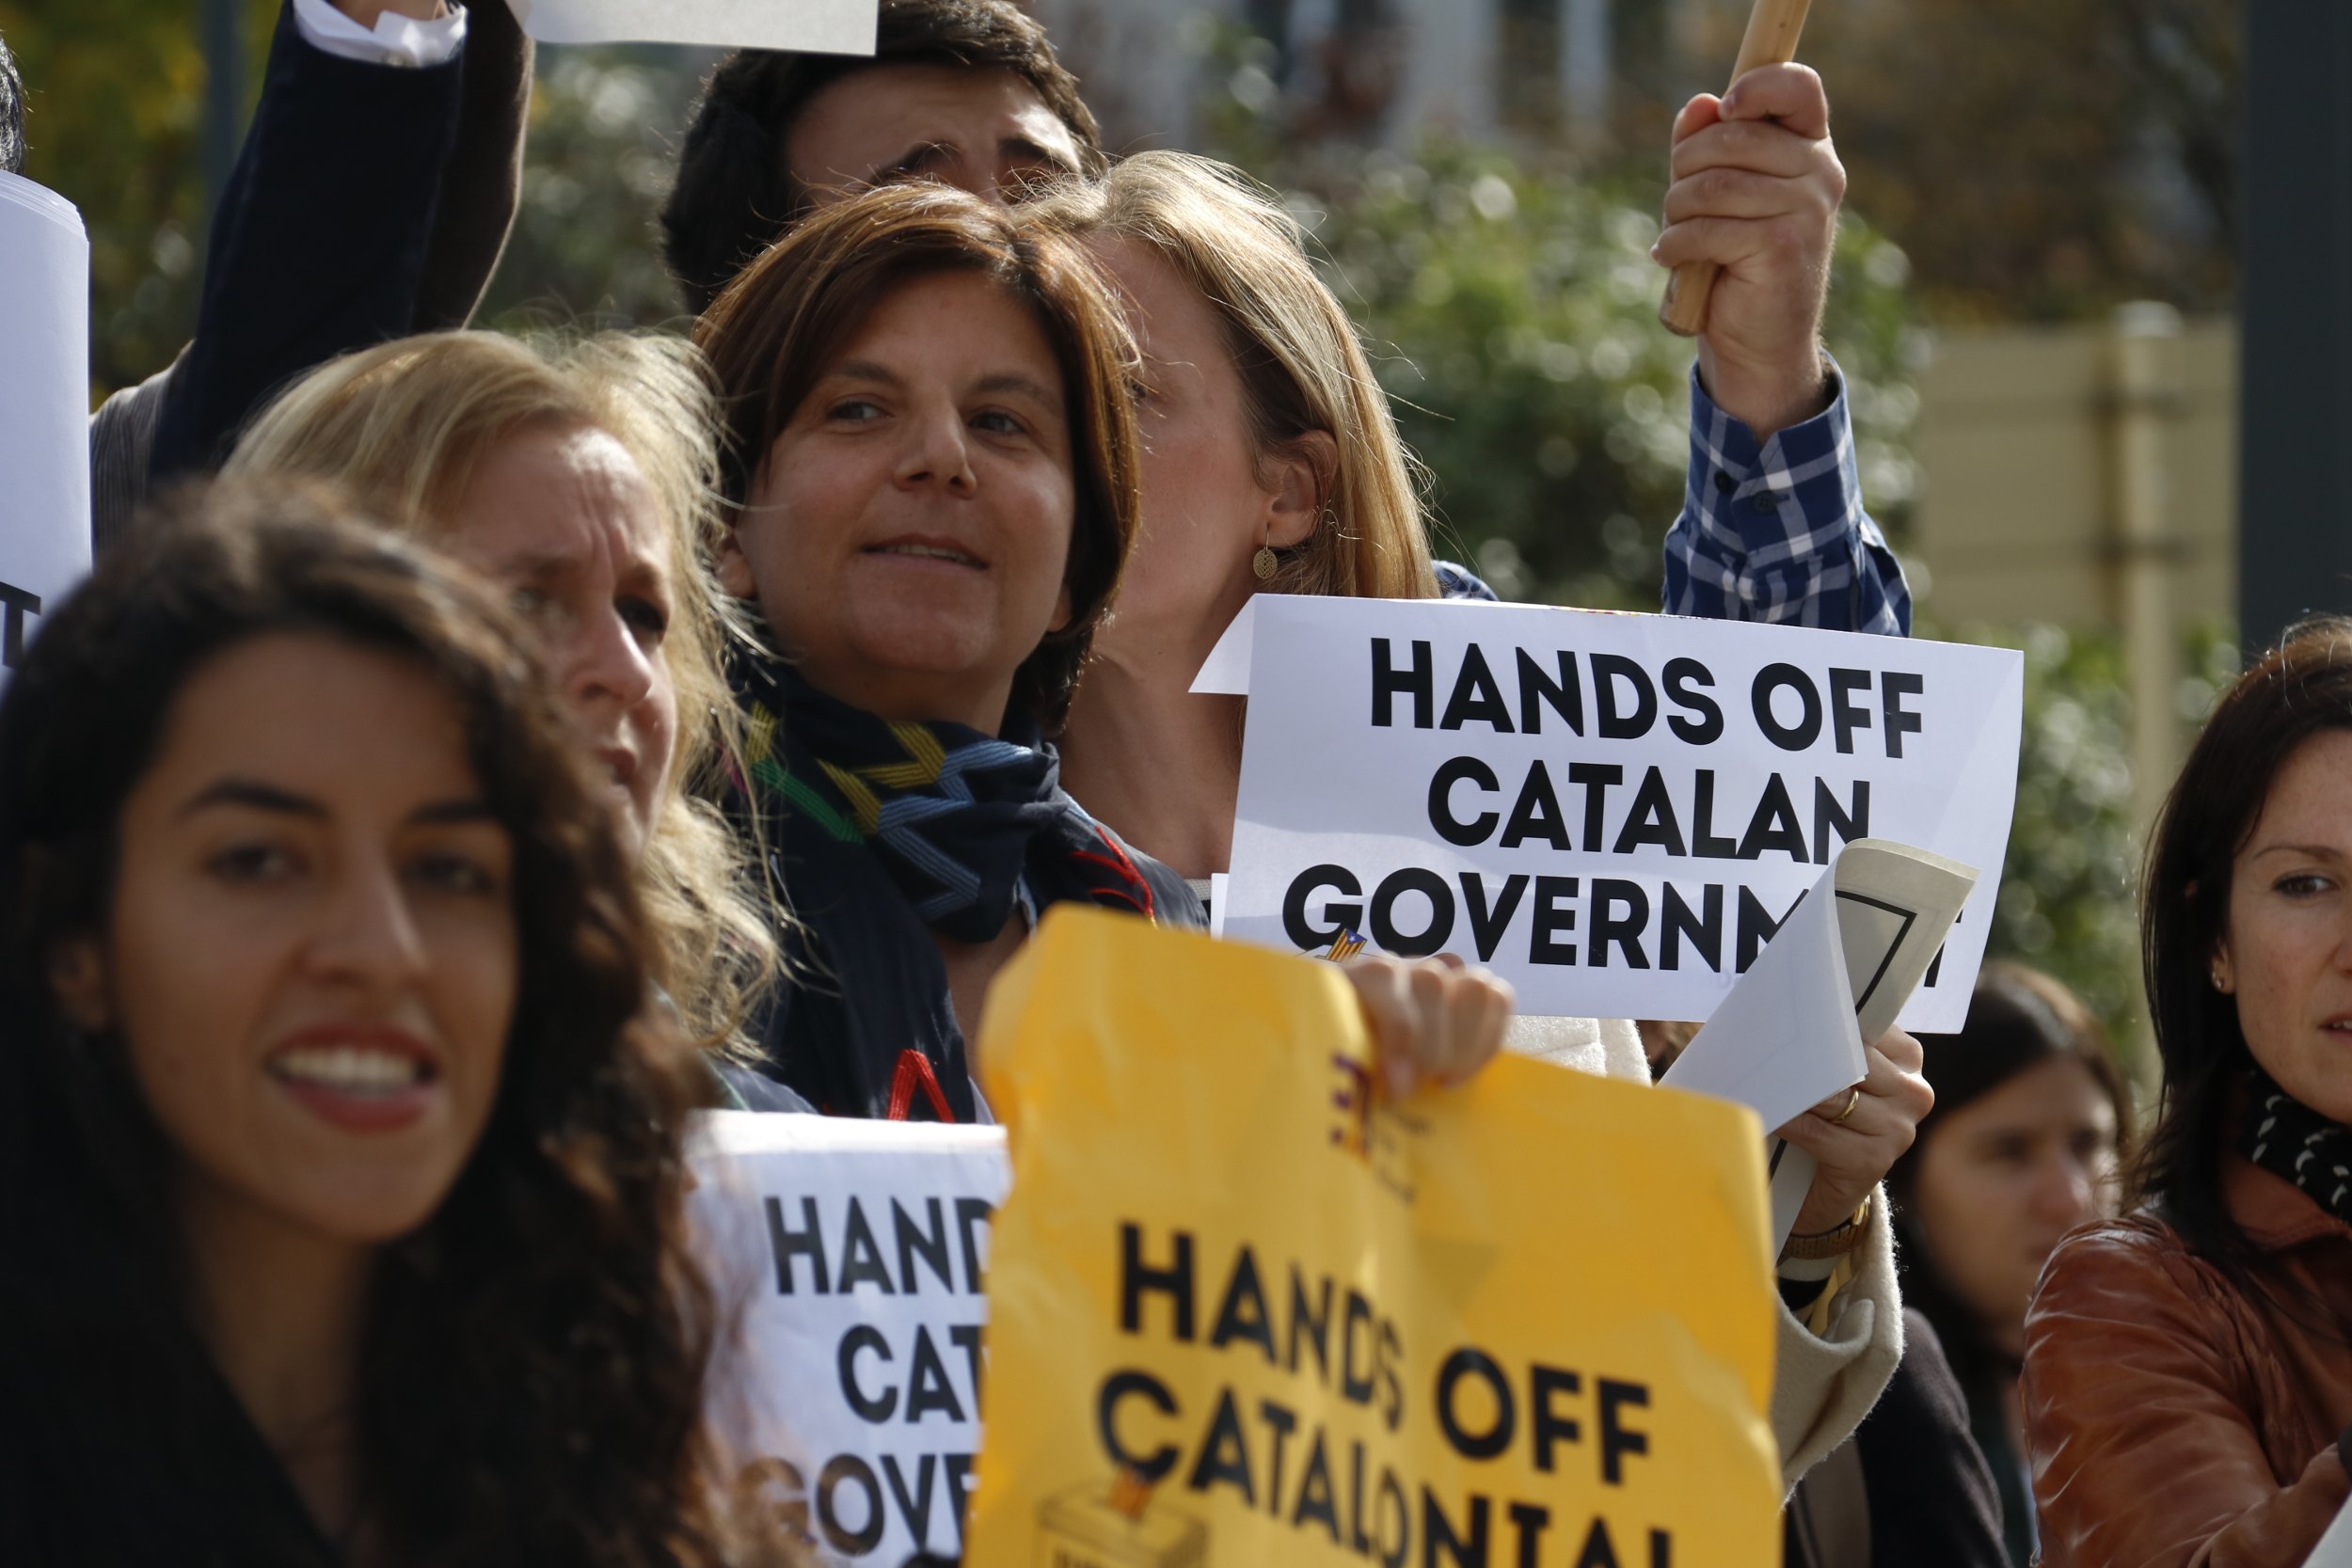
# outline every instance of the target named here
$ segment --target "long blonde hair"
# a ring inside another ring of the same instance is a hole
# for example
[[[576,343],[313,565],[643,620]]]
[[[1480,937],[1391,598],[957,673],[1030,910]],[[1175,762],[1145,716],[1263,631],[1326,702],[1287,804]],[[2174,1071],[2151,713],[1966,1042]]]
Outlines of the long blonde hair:
[[[741,753],[741,721],[723,676],[726,643],[744,632],[735,602],[719,589],[708,568],[718,538],[716,404],[700,355],[681,340],[626,332],[529,341],[488,332],[460,330],[402,339],[331,360],[294,383],[247,428],[225,467],[229,473],[301,475],[334,482],[405,530],[429,541],[441,537],[478,465],[514,432],[535,423],[595,428],[621,442],[642,468],[663,516],[678,605],[663,648],[680,709],[668,793],[644,849],[641,883],[655,947],[649,968],[706,1047],[728,1044],[775,966],[775,942],[760,879],[749,872],[734,833],[702,798]]]
[[[1141,242],[1165,260],[1217,311],[1243,388],[1250,437],[1261,463],[1285,455],[1308,431],[1328,431],[1339,448],[1336,472],[1323,477],[1322,517],[1304,543],[1276,552],[1279,565],[1265,591],[1328,595],[1412,598],[1437,595],[1416,464],[1399,437],[1386,400],[1350,319],[1308,261],[1301,225],[1268,191],[1231,166],[1178,151],[1148,151],[1120,161],[1097,183],[1070,182],[1023,210],[1025,216],[1082,237],[1118,237]]]

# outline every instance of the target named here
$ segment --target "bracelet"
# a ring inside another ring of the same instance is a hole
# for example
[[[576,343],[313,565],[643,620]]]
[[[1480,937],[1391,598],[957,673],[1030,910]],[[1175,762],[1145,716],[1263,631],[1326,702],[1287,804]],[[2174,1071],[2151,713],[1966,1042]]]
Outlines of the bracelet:
[[[1849,1220],[1826,1231],[1810,1234],[1791,1234],[1780,1255],[1781,1260],[1817,1260],[1841,1257],[1854,1250],[1867,1233],[1875,1194],[1875,1190],[1863,1200]]]

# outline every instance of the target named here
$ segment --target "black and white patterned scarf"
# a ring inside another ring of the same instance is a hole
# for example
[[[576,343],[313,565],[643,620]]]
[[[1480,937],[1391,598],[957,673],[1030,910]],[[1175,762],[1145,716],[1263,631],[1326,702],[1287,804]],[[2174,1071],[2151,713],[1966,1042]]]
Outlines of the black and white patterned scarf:
[[[2289,1181],[2335,1218],[2352,1224],[2352,1128],[2325,1117],[2296,1100],[2257,1068],[2239,1140],[2239,1149],[2251,1163]]]

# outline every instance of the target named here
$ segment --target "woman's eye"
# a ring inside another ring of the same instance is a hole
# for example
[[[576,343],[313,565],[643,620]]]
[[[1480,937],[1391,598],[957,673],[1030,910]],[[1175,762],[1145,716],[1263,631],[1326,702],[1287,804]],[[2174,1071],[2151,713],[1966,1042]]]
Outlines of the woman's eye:
[[[291,848],[276,844],[256,842],[234,845],[215,852],[206,863],[206,869],[217,878],[231,884],[247,885],[281,880],[300,869],[297,858]]]
[[[671,623],[671,615],[666,607],[655,601],[640,597],[632,597],[622,602],[619,608],[624,620],[637,635],[641,643],[645,646],[658,646],[664,639]]]
[[[828,410],[828,419],[852,423],[866,422],[880,416],[882,409],[873,400],[863,398],[849,398],[835,403]]]
[[[2280,879],[2274,882],[2274,890],[2291,897],[2298,898],[2312,896],[2328,891],[2333,885],[2329,878],[2315,872],[2299,872]]]
[[[526,587],[515,590],[510,595],[510,604],[516,612],[528,620],[534,621],[544,620],[551,614],[556,603],[551,595],[538,588]]]
[[[410,880],[432,891],[472,896],[498,893],[501,879],[493,869],[476,857],[455,852],[438,852],[418,856],[409,868]]]
[[[1000,410],[988,410],[974,416],[972,422],[976,427],[992,434],[1016,436],[1024,434],[1026,428],[1016,416]]]

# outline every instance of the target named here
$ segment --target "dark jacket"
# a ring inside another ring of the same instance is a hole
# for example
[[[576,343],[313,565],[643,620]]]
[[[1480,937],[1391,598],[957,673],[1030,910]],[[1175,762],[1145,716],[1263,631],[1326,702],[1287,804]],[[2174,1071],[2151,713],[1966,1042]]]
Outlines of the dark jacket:
[[[753,1031],[765,1072],[831,1115],[888,1118],[895,1077],[884,1066],[912,1049],[926,1060],[950,1115],[937,1118],[922,1087],[905,1099],[900,1119],[989,1119],[971,1080],[967,1046],[955,1016],[946,965],[921,920],[879,859],[860,845],[845,844],[788,817],[775,825],[774,856],[794,920],[780,933],[787,980],[775,988]],[[1163,923],[1200,928],[1207,924],[1200,903],[1181,876],[1111,835],[1152,890],[1154,918]]]
[[[2290,1184],[2233,1153],[2225,1156],[2221,1181],[2228,1212],[2261,1248],[2248,1289],[2196,1253],[2166,1224],[2146,1212],[2074,1232],[2046,1263],[2027,1321],[2022,1393],[2046,1568],[2289,1568],[2301,1563],[2352,1493],[2338,1442],[2352,1419],[2352,1230]]]
[[[2007,1568],[2000,1504],[1985,1460],[1970,1433],[1968,1408],[1932,1327],[1917,1311],[1905,1309],[1903,1357],[1883,1394],[1848,1443],[1802,1478],[1784,1515],[1784,1561],[1791,1568]]]
[[[151,483],[215,468],[246,421],[289,379],[339,354],[413,332],[463,325],[487,286],[516,209],[532,49],[502,3],[471,7],[466,47],[445,65],[417,71],[341,59],[307,43],[287,7],[282,9],[255,117],[212,225],[197,337],[171,368],[112,398],[93,420],[93,546],[102,551],[120,536]]]

